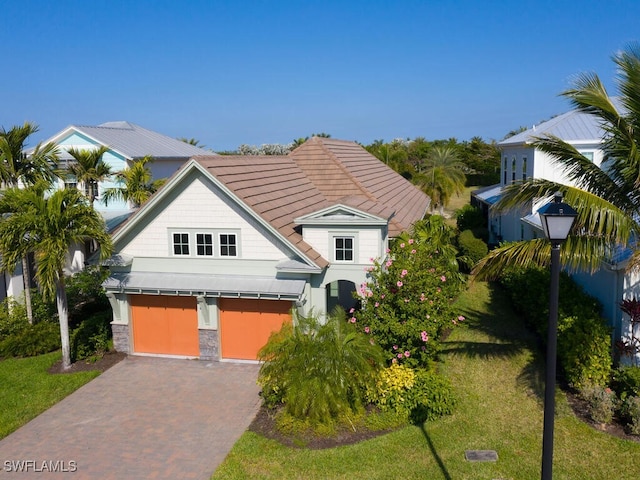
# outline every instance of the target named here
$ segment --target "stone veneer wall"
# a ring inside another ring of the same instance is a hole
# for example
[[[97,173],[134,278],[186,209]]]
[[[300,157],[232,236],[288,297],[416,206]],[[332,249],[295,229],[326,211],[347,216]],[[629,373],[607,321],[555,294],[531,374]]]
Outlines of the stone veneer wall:
[[[113,343],[115,351],[126,353],[128,354],[131,353],[130,348],[130,340],[129,325],[117,324],[112,324]]]
[[[203,329],[199,329],[199,338],[200,360],[219,360],[219,339],[217,330]]]

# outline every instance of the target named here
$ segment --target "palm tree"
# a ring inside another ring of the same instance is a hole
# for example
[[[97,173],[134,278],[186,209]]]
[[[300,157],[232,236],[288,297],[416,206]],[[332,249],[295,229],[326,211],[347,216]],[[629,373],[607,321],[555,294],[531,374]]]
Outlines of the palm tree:
[[[111,201],[121,200],[132,203],[137,208],[149,199],[166,181],[166,179],[161,179],[153,180],[151,172],[147,164],[153,161],[153,156],[146,156],[141,159],[133,163],[131,167],[115,174],[122,186],[105,189],[103,196],[103,200],[106,206]]]
[[[573,88],[563,92],[575,109],[596,116],[604,131],[602,148],[605,160],[601,169],[580,153],[571,145],[554,136],[539,137],[534,143],[535,147],[551,156],[572,182],[572,186],[540,179],[536,179],[507,187],[501,199],[494,207],[500,211],[515,209],[524,204],[553,196],[556,191],[563,193],[565,201],[579,212],[571,235],[561,248],[563,264],[572,270],[584,269],[594,271],[598,269],[602,261],[610,257],[616,247],[631,247],[634,251],[628,268],[640,268],[640,250],[634,247],[634,241],[640,238],[640,226],[637,220],[640,216],[640,44],[634,44],[613,56],[617,69],[616,81],[619,92],[618,100],[613,100],[596,74],[582,74],[576,79]],[[550,243],[543,238],[505,245],[494,250],[477,265],[474,271],[484,278],[496,278],[507,265],[547,265],[550,260]]]
[[[206,148],[206,146],[204,145],[200,145],[200,141],[194,138],[192,138],[180,137],[176,139],[178,140],[191,145],[199,147],[200,148]]]
[[[8,131],[3,128],[0,132],[0,181],[4,187],[16,187],[20,184],[31,185],[42,180],[52,182],[55,177],[55,168],[58,157],[58,148],[52,141],[46,144],[39,143],[31,154],[27,154],[25,150],[27,139],[38,131],[38,126],[27,121],[21,126],[14,126]],[[22,259],[22,272],[24,288],[25,304],[29,323],[33,323],[33,317],[31,295],[31,282],[28,258],[26,254]]]
[[[3,128],[0,131],[0,180],[4,186],[14,187],[20,184],[32,185],[41,180],[53,181],[55,177],[55,168],[58,158],[58,147],[52,142],[45,144],[39,143],[31,154],[27,154],[25,150],[28,137],[38,132],[38,125],[26,122],[21,126],[14,126],[8,131]]]
[[[465,165],[459,159],[454,149],[448,146],[435,146],[425,160],[418,182],[425,192],[430,196],[432,201],[431,206],[432,212],[437,204],[441,215],[453,195],[463,193],[466,179],[464,172]]]
[[[2,267],[10,269],[14,268],[18,260],[30,252],[34,253],[36,267],[35,276],[41,287],[45,298],[55,297],[59,319],[62,348],[63,368],[68,369],[71,363],[70,356],[67,298],[65,288],[64,268],[69,248],[73,245],[88,239],[94,239],[101,245],[100,258],[104,259],[110,255],[112,250],[111,239],[106,230],[104,220],[86,201],[80,192],[74,189],[66,189],[58,190],[47,196],[48,185],[44,183],[22,189],[12,188],[5,190],[0,198],[0,214],[4,216],[0,224],[0,255],[2,255]]]
[[[93,206],[95,199],[98,195],[98,183],[104,180],[111,175],[111,167],[103,161],[103,155],[110,149],[102,145],[99,149],[89,150],[84,149],[80,150],[73,148],[69,149],[68,153],[75,159],[75,163],[70,164],[67,169],[70,174],[74,176],[77,182],[83,184],[85,192],[90,204]]]

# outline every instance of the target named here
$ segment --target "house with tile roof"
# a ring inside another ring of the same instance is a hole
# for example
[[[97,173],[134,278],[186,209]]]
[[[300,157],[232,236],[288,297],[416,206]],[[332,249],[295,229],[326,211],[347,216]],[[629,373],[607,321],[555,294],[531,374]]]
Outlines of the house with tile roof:
[[[604,168],[604,155],[601,147],[605,133],[595,117],[589,114],[572,110],[533,127],[498,143],[502,153],[501,174],[501,183],[472,192],[472,204],[481,208],[486,215],[490,232],[490,243],[497,244],[504,241],[518,241],[544,237],[538,210],[544,205],[545,200],[522,206],[522,210],[498,213],[490,207],[498,201],[505,186],[533,178],[541,178],[569,185],[572,183],[554,163],[549,155],[534,148],[532,144],[536,137],[551,135],[558,137],[570,144],[599,167]],[[610,260],[604,263],[596,273],[582,272],[573,273],[572,277],[587,292],[601,302],[603,309],[601,313],[610,323],[613,328],[613,339],[617,340],[628,333],[629,325],[619,306],[622,299],[634,297],[640,298],[640,277],[638,273],[627,271],[626,264],[631,252],[625,248],[620,248]]]
[[[158,193],[113,233],[115,253],[108,263],[112,272],[105,285],[113,310],[114,345],[118,350],[137,354],[166,355],[218,360],[254,360],[271,333],[291,318],[292,307],[304,314],[314,312],[322,315],[338,306],[347,309],[357,304],[352,294],[366,279],[366,268],[372,264],[372,259],[384,255],[390,238],[409,228],[412,223],[423,218],[429,206],[429,197],[354,142],[314,137],[286,156],[195,156],[174,175]]]

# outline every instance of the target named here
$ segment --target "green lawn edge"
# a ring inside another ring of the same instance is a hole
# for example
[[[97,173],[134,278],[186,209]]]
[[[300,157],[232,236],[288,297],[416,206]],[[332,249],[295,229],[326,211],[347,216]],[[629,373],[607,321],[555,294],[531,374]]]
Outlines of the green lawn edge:
[[[213,475],[211,479],[343,479],[421,478],[438,479],[536,479],[540,477],[543,406],[543,364],[535,337],[528,332],[512,310],[504,293],[497,286],[475,281],[458,300],[457,306],[467,318],[465,327],[455,330],[443,344],[441,371],[453,382],[459,402],[455,414],[419,426],[410,426],[359,444],[324,450],[313,450],[289,448],[249,431],[245,432]],[[573,415],[562,392],[558,391],[554,457],[554,479],[630,480],[640,478],[640,443],[615,438],[588,426]],[[465,450],[496,450],[498,462],[469,462],[465,460]]]
[[[58,374],[48,373],[48,369],[61,359],[60,351],[43,355],[19,359],[11,358],[0,361],[0,439],[5,437],[43,412],[100,374],[96,371]]]

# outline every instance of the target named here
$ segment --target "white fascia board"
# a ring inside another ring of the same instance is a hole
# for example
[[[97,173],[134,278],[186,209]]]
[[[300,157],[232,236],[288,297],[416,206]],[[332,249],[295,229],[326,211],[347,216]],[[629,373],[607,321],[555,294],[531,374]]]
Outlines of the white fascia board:
[[[146,216],[146,212],[151,209],[165,198],[171,192],[175,185],[184,179],[193,169],[197,170],[207,178],[247,212],[253,218],[275,236],[294,251],[310,265],[316,268],[321,269],[318,265],[309,258],[271,225],[256,213],[212,174],[197,161],[192,158],[179,170],[150,200],[144,204],[127,224],[112,236],[114,245]]]
[[[110,151],[115,153],[124,159],[131,162],[134,158],[120,151],[92,136],[81,129],[81,128],[71,125],[64,130],[47,141],[48,142],[53,142],[58,144],[60,140],[68,136],[74,132],[83,136],[95,142],[100,145],[107,147]]]
[[[342,204],[337,204],[294,219],[294,223],[301,225],[333,225],[337,224],[360,225],[388,225],[388,220]],[[333,212],[337,212],[343,210],[357,217],[355,218],[343,219],[327,216]]]

